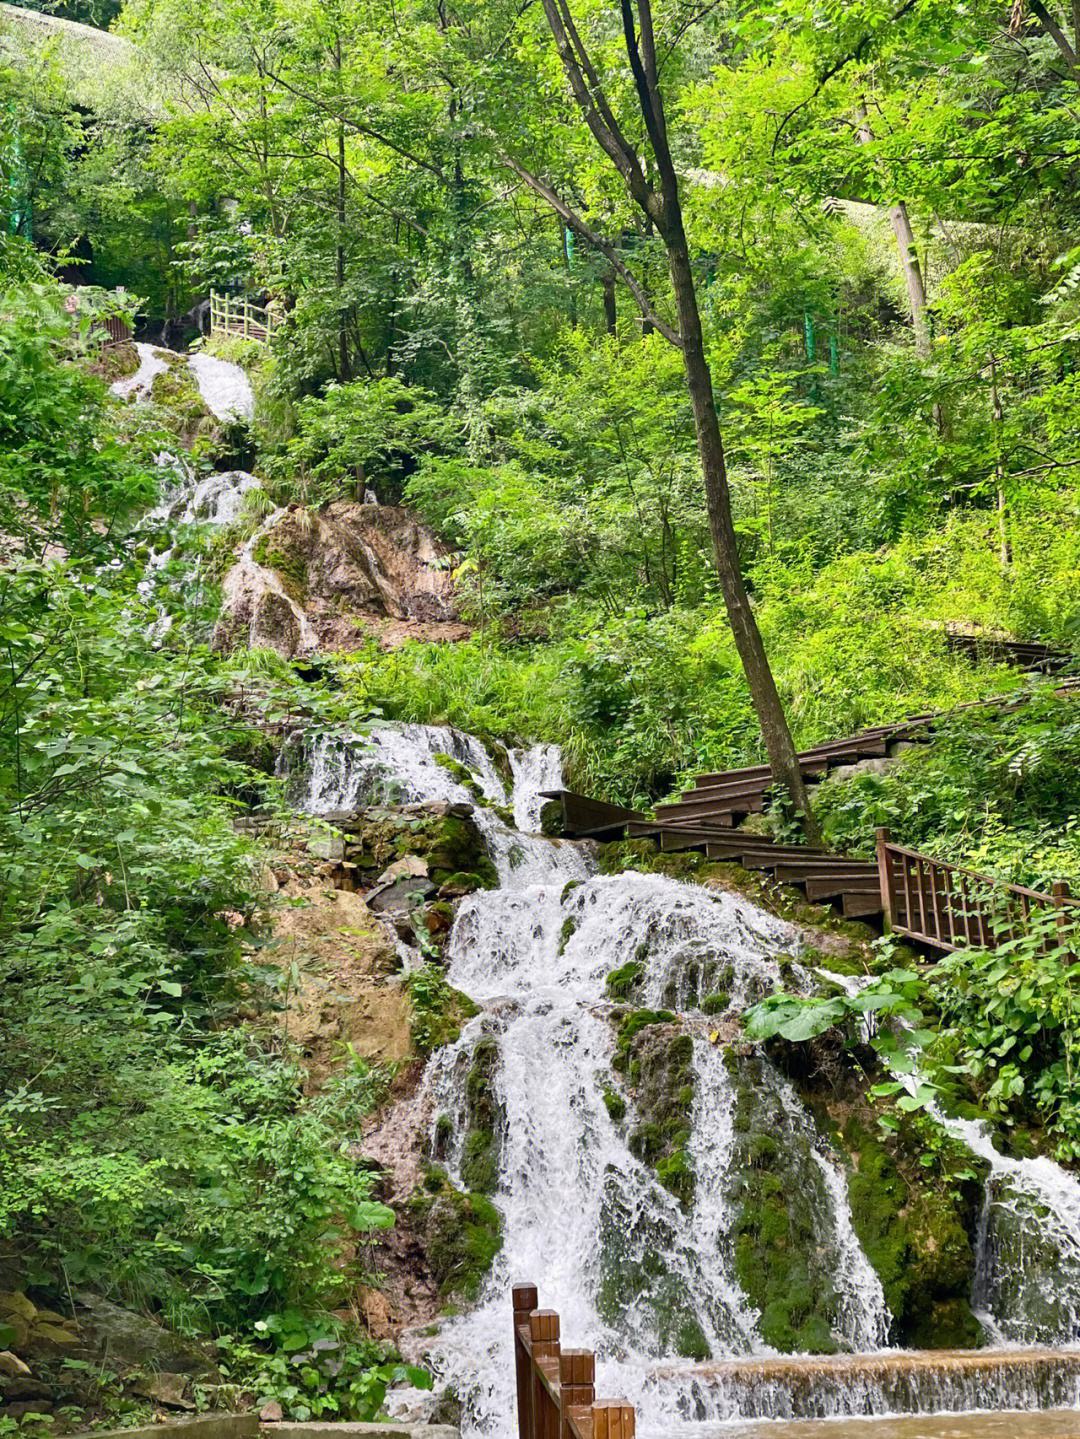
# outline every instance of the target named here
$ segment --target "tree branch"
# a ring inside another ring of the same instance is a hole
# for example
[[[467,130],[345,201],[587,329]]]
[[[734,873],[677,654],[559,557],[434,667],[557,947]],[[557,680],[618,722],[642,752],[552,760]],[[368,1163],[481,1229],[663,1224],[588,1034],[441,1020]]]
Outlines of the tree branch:
[[[1076,69],[1078,64],[1077,53],[1067,36],[1041,0],[1029,0],[1030,8],[1045,32],[1052,40],[1062,56],[1071,68]]]
[[[555,210],[570,228],[607,259],[612,268],[632,295],[642,316],[670,343],[677,348],[682,348],[682,340],[678,331],[656,313],[644,288],[619,255],[614,245],[592,229],[552,187],[529,171],[510,155],[502,154],[502,163],[515,173],[536,194]]]
[[[774,137],[770,155],[775,156],[781,135],[789,122],[821,93],[827,83],[851,62],[860,58],[875,36],[876,32],[866,32],[854,48],[829,67],[816,84],[811,94],[799,103],[783,117]],[[892,15],[889,23],[894,24],[915,6],[916,0],[905,0]]]
[[[640,198],[649,188],[636,153],[627,141],[615,121],[594,68],[589,60],[564,0],[542,0],[542,5],[573,95],[590,130],[603,151],[609,156],[639,202],[644,203]],[[586,75],[592,76],[593,88],[586,81]]]

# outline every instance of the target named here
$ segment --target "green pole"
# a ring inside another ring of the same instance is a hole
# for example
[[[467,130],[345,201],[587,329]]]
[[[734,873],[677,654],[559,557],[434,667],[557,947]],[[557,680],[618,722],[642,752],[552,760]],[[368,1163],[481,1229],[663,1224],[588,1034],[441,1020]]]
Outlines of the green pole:
[[[816,353],[814,323],[812,316],[808,310],[804,315],[804,333],[806,356],[811,363],[815,360]]]

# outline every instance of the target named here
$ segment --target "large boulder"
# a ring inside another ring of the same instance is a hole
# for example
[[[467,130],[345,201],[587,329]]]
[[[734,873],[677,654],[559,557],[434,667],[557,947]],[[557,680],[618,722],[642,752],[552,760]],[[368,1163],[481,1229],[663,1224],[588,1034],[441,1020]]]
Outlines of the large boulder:
[[[388,648],[412,638],[454,641],[470,633],[460,619],[455,602],[449,552],[409,508],[338,501],[316,510],[294,505],[273,513],[245,546],[223,582],[223,610],[214,636],[217,647],[228,649],[241,645],[270,647],[287,656],[355,648],[373,638]]]

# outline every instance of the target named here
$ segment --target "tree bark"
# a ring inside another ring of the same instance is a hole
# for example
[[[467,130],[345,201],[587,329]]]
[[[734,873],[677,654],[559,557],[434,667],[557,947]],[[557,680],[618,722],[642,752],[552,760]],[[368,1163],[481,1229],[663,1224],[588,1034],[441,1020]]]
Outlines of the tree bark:
[[[636,25],[634,0],[620,0],[626,52],[660,184],[658,189],[646,176],[637,152],[619,128],[594,67],[574,23],[569,0],[541,0],[572,91],[584,119],[601,149],[612,159],[631,196],[664,240],[679,321],[676,335],[665,325],[666,336],[681,349],[694,420],[716,567],[726,611],[758,720],[773,779],[784,788],[809,840],[816,841],[820,835],[811,811],[799,760],[743,578],[731,508],[725,459],[680,200],[679,185],[670,149],[656,54],[650,0],[636,0]],[[652,307],[641,306],[647,317]]]
[[[773,778],[786,790],[808,838],[815,842],[821,837],[810,807],[801,766],[743,578],[732,514],[724,450],[714,398],[711,374],[706,357],[696,291],[681,215],[676,201],[664,234],[683,342],[682,351],[687,384],[693,411],[715,562],[728,619],[747,681]]]
[[[615,273],[609,270],[604,272],[601,278],[603,293],[603,304],[605,319],[605,327],[608,335],[614,337],[617,333],[617,315],[616,284]]]

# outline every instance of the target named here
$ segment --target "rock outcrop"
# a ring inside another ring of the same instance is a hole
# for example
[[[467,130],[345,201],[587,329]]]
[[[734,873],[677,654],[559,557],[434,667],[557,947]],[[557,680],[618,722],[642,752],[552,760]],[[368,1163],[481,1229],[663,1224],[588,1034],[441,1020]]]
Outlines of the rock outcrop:
[[[223,610],[215,634],[215,645],[226,650],[242,645],[271,648],[288,657],[355,648],[373,639],[389,649],[411,638],[454,642],[469,635],[455,607],[449,553],[430,529],[407,508],[338,501],[316,511],[293,505],[272,513],[244,548],[223,582]]]

